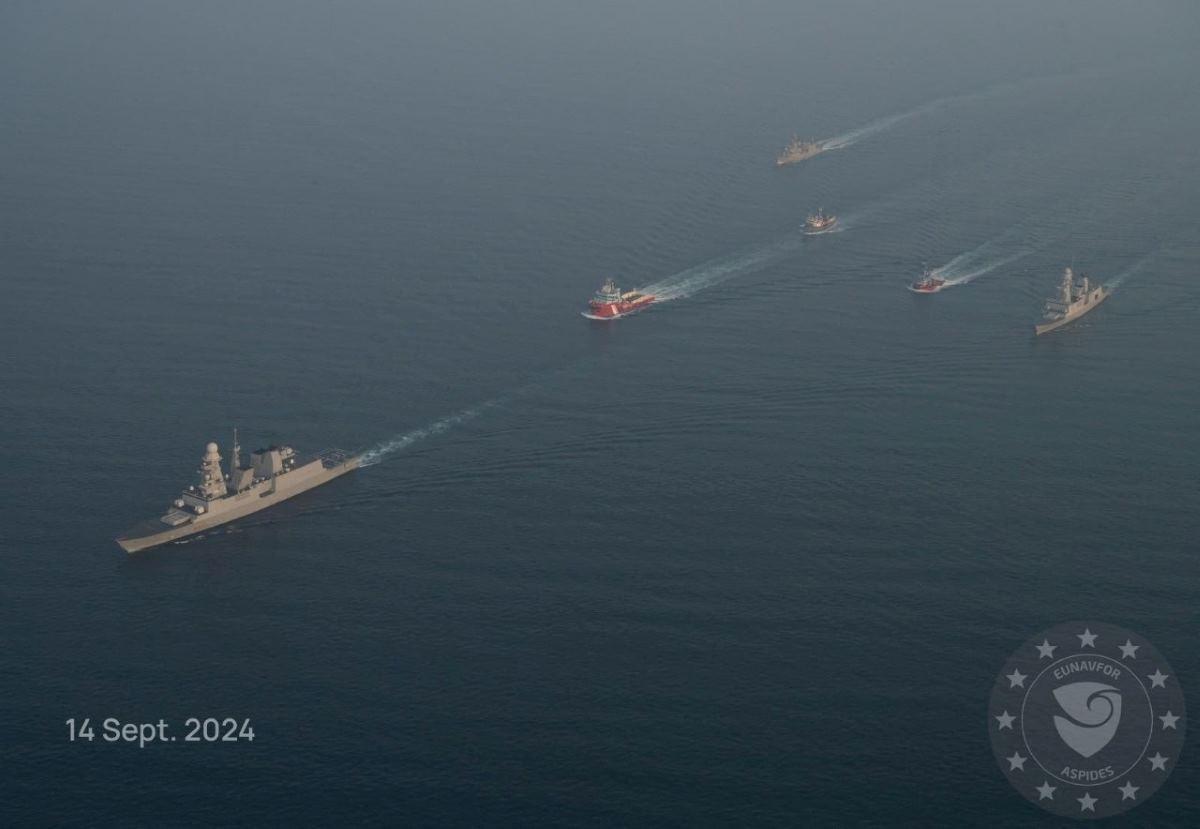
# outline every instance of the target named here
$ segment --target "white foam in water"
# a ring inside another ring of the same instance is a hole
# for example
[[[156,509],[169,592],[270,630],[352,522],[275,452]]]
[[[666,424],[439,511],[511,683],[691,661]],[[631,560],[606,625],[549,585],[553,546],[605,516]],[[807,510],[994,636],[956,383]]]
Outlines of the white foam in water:
[[[363,453],[361,466],[369,466],[381,462],[387,455],[404,449],[426,438],[444,433],[456,426],[475,418],[491,407],[499,404],[500,400],[496,399],[445,417],[425,427],[410,431],[381,443]]]
[[[983,98],[1022,85],[1018,83],[1003,83],[992,85],[973,92],[947,96],[928,102],[909,110],[880,118],[865,125],[828,139],[822,142],[825,150],[845,149],[864,139],[875,135],[903,121],[932,111],[946,104]]]
[[[995,244],[986,243],[975,250],[957,256],[949,262],[932,270],[933,275],[946,280],[946,287],[966,284],[1001,267],[1024,257],[1034,252],[1032,248],[1020,250],[1001,256],[995,256]]]
[[[1105,283],[1105,287],[1111,290],[1115,289],[1124,283],[1126,280],[1142,271],[1145,267],[1158,253],[1158,251],[1154,251],[1142,257],[1129,267],[1117,275],[1111,280]]]
[[[715,259],[665,278],[640,289],[643,293],[652,294],[661,302],[691,296],[700,291],[718,284],[736,276],[757,271],[782,259],[802,245],[804,234],[798,234],[742,253]]]
[[[904,112],[882,117],[863,126],[828,139],[823,142],[824,149],[831,150],[845,149],[864,139],[875,135],[903,121],[932,111],[948,103],[976,98],[988,94],[993,90],[989,89],[961,95],[948,96],[931,101]]]
[[[1047,246],[1058,235],[1046,233],[1044,227],[1039,227],[1039,223],[1024,222],[1011,228],[1001,235],[980,245],[974,249],[958,255],[945,264],[933,269],[932,274],[946,280],[946,287],[963,285],[1036,252]]]
[[[825,150],[835,150],[844,149],[854,145],[863,139],[879,133],[900,122],[930,110],[942,102],[939,100],[914,109],[910,111],[880,118],[864,126],[831,138],[822,143]]]

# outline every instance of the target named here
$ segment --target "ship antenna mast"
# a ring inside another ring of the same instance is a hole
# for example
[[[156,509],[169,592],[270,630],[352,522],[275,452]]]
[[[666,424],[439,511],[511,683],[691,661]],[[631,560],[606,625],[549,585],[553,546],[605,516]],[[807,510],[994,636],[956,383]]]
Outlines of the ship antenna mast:
[[[233,429],[233,441],[230,462],[230,478],[240,469],[240,446],[238,440],[237,429],[236,425]]]

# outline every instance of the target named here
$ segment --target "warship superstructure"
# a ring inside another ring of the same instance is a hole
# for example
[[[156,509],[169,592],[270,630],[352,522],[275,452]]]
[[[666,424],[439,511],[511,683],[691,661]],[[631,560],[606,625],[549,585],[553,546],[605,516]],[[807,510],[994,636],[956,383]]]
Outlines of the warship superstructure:
[[[198,482],[188,487],[161,518],[144,521],[115,540],[129,554],[209,530],[260,511],[334,479],[361,466],[361,456],[349,456],[340,450],[330,449],[305,458],[300,458],[292,447],[274,446],[252,452],[249,466],[242,465],[240,448],[235,429],[227,476],[223,473],[218,445],[214,442],[208,443],[198,471]]]
[[[1058,294],[1046,301],[1042,323],[1035,325],[1035,334],[1040,335],[1068,324],[1092,310],[1110,296],[1110,292],[1102,285],[1094,287],[1086,274],[1081,274],[1077,281],[1072,267],[1067,267],[1064,271]]]
[[[794,136],[776,160],[776,166],[784,166],[806,160],[822,152],[826,149],[824,141],[804,141]]]

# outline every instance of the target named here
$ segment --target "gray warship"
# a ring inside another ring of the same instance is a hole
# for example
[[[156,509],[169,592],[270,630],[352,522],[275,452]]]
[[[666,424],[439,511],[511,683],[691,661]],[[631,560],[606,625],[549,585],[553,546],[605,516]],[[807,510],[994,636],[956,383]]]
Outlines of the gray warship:
[[[206,531],[265,509],[336,478],[359,467],[362,456],[349,456],[340,450],[330,449],[305,458],[300,458],[290,446],[273,446],[250,453],[250,466],[242,466],[240,449],[235,429],[229,464],[229,475],[223,474],[218,444],[208,443],[198,471],[198,483],[188,487],[161,518],[144,521],[115,540],[129,554]]]
[[[776,160],[776,166],[783,166],[800,162],[821,153],[826,149],[824,141],[801,141],[798,136],[794,136]]]
[[[1044,311],[1043,322],[1035,325],[1035,335],[1042,335],[1068,324],[1091,311],[1112,294],[1103,285],[1092,286],[1087,274],[1082,274],[1077,282],[1072,267],[1067,267],[1064,271],[1058,295],[1047,300]]]

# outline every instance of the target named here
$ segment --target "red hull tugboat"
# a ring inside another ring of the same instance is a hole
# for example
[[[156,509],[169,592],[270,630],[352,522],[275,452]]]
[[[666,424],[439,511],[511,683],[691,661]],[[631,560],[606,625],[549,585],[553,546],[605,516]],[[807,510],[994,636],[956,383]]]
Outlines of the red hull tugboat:
[[[604,319],[610,319],[620,317],[642,309],[655,301],[656,296],[633,291],[621,292],[612,279],[608,279],[594,295],[588,303],[589,307],[585,315],[591,318]]]
[[[916,293],[931,294],[939,291],[946,286],[946,280],[935,276],[932,270],[926,268],[921,278],[916,281],[909,286],[910,290]]]

